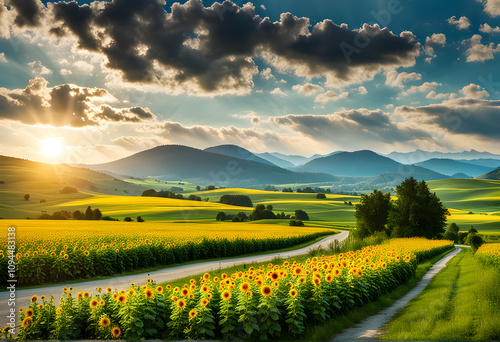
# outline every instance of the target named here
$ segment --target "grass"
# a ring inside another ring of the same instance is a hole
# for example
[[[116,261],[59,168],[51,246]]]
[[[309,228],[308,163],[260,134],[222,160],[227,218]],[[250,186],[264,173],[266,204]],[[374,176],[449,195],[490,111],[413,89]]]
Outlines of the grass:
[[[389,340],[500,340],[500,292],[497,287],[500,282],[500,270],[482,264],[473,255],[470,250],[460,253],[448,263],[447,267],[437,274],[422,293],[411,301],[386,327],[387,332],[382,339]]]
[[[330,340],[332,336],[338,334],[351,327],[361,322],[368,317],[376,314],[382,310],[390,306],[397,300],[401,298],[413,289],[431,267],[438,261],[451,251],[449,250],[418,265],[415,275],[409,279],[406,283],[400,285],[390,292],[379,297],[376,301],[368,303],[361,307],[356,308],[347,313],[332,318],[323,324],[307,329],[305,333],[300,340],[305,341],[321,341]]]

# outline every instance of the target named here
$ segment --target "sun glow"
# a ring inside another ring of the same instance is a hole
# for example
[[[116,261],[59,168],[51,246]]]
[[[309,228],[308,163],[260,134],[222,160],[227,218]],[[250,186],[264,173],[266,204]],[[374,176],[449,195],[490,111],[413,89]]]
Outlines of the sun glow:
[[[52,158],[60,156],[64,149],[60,139],[56,138],[47,138],[41,142],[41,148],[44,154],[47,156]]]

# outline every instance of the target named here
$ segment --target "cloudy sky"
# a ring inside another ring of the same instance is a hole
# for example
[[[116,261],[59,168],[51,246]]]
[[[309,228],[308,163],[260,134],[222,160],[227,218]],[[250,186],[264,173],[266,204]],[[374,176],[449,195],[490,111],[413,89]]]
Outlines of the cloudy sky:
[[[48,162],[98,163],[113,160],[160,144],[182,144],[200,148],[221,144],[236,144],[257,152],[271,151],[308,155],[343,150],[371,149],[380,152],[423,150],[456,151],[473,149],[500,154],[500,0],[444,0],[440,1],[372,0],[335,1],[313,0],[226,1],[222,3],[196,0],[176,2],[141,0],[50,2],[35,0],[0,0],[0,154]]]

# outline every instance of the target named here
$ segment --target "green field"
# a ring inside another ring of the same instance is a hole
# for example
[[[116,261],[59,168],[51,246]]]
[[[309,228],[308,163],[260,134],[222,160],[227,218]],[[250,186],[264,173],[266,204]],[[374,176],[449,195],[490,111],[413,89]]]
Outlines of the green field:
[[[0,217],[7,219],[37,218],[44,211],[51,213],[60,210],[84,210],[88,205],[101,210],[103,214],[122,220],[127,216],[134,217],[141,216],[148,221],[183,221],[194,222],[213,221],[220,210],[232,215],[242,211],[249,214],[252,208],[222,205],[217,203],[223,194],[247,194],[251,199],[253,204],[273,205],[274,211],[293,215],[298,208],[308,212],[311,221],[308,225],[331,226],[355,226],[354,206],[343,203],[351,201],[355,205],[360,197],[354,196],[327,194],[327,199],[316,199],[316,194],[275,192],[247,189],[222,189],[195,192],[196,185],[175,180],[166,182],[153,179],[127,179],[123,180],[101,173],[86,169],[76,168],[65,165],[54,165],[38,163],[11,158],[1,157],[0,172],[0,180],[5,183],[0,185]],[[468,230],[472,225],[481,232],[500,232],[500,181],[469,179],[448,179],[428,182],[431,191],[435,191],[451,212],[448,221],[457,223],[462,230]],[[193,193],[210,202],[202,202],[161,198],[139,197],[145,189],[168,190],[172,187],[183,187],[182,194],[186,197]],[[60,190],[67,185],[77,187],[79,192],[72,194],[61,194]],[[31,194],[28,202],[23,198],[25,194]],[[285,220],[278,220],[280,224],[286,224]]]

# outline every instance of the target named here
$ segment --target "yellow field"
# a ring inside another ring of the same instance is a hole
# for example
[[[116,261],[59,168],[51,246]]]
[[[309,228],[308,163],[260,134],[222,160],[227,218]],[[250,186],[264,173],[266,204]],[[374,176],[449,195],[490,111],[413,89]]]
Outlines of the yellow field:
[[[102,244],[123,241],[136,245],[140,245],[146,241],[179,244],[190,242],[198,243],[205,238],[215,240],[224,238],[229,240],[242,239],[256,239],[260,240],[297,237],[312,234],[333,231],[328,229],[307,227],[294,227],[272,224],[257,224],[222,222],[206,224],[194,223],[136,222],[95,221],[73,220],[56,221],[50,220],[1,220],[4,227],[16,227],[17,246],[20,248],[24,246],[26,253],[30,246],[33,250],[40,244],[50,248],[53,243],[61,243],[71,245],[86,241],[98,241]],[[6,249],[7,243],[7,234],[0,236],[0,249]]]

